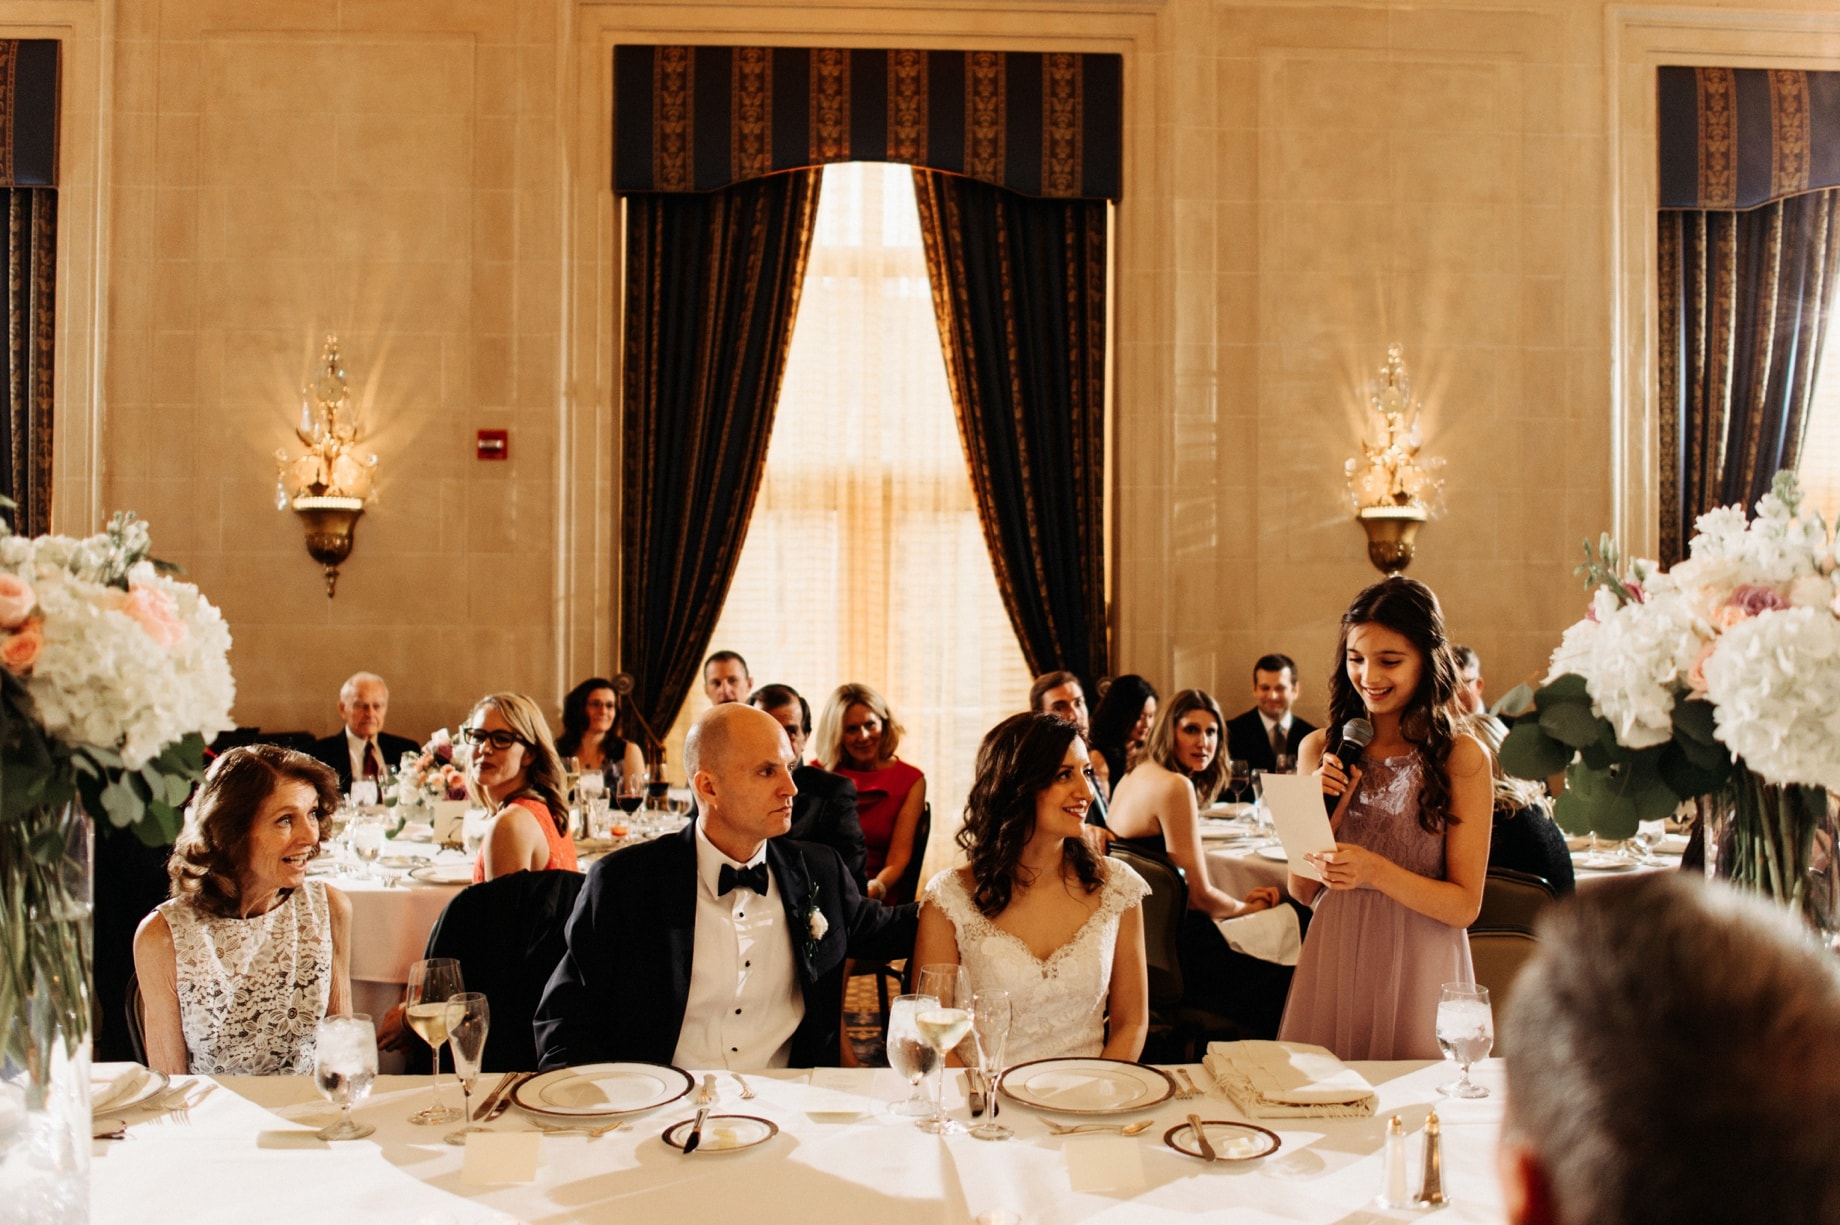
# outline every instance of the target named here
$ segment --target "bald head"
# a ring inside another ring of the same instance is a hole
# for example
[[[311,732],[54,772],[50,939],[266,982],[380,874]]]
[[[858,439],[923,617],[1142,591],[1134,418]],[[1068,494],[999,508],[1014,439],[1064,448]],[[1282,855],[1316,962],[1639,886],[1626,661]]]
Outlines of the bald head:
[[[790,827],[792,798],[798,793],[789,773],[795,761],[782,725],[764,711],[738,703],[726,703],[709,708],[691,725],[684,746],[686,769],[707,837],[723,852],[745,863],[764,840],[784,833]]]

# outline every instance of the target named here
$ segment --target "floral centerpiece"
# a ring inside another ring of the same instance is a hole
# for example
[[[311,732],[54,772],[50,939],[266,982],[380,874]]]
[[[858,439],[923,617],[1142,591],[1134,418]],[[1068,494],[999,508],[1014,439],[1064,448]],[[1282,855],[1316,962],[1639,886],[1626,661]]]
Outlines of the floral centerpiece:
[[[85,1219],[88,1145],[87,1044],[89,1013],[90,817],[156,846],[172,841],[182,826],[182,806],[202,773],[206,740],[229,727],[234,688],[227,657],[231,637],[218,611],[168,566],[151,559],[148,527],[130,514],[116,514],[105,533],[87,538],[13,536],[0,520],[0,1093],[16,1094],[25,1112],[27,1143],[14,1142],[0,1169],[0,1201],[23,1195],[51,1206],[52,1214]]]
[[[420,751],[406,752],[384,789],[384,802],[399,806],[429,806],[442,801],[464,801],[468,799],[466,783],[467,746],[443,728],[436,730]]]
[[[1698,519],[1689,557],[1667,570],[1641,559],[1624,566],[1607,536],[1579,569],[1592,593],[1588,616],[1566,630],[1543,683],[1501,749],[1506,772],[1538,780],[1563,772],[1567,785],[1555,804],[1555,817],[1566,830],[1621,840],[1635,835],[1639,820],[1666,818],[1685,800],[1702,800],[1702,811],[1730,816],[1707,834],[1708,855],[1721,873],[1797,906],[1804,903],[1814,828],[1827,816],[1827,789],[1840,789],[1840,605],[1832,531],[1819,514],[1802,508],[1796,479],[1781,472],[1749,522],[1740,507],[1715,508]]]

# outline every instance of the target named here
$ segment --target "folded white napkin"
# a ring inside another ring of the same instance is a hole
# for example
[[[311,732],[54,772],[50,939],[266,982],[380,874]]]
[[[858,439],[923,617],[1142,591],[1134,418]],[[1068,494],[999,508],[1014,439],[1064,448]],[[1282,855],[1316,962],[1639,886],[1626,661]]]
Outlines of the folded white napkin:
[[[93,1109],[105,1108],[113,1101],[127,1092],[147,1071],[141,1064],[130,1062],[104,1062],[91,1065],[90,1092]]]
[[[1299,922],[1293,908],[1283,904],[1242,916],[1217,921],[1216,925],[1231,947],[1244,954],[1280,965],[1295,966],[1299,958],[1302,942]]]
[[[1251,1118],[1292,1117],[1371,1117],[1377,1109],[1377,1096],[1370,1083],[1324,1048],[1309,1044],[1266,1041],[1210,1042],[1203,1064],[1218,1086]]]

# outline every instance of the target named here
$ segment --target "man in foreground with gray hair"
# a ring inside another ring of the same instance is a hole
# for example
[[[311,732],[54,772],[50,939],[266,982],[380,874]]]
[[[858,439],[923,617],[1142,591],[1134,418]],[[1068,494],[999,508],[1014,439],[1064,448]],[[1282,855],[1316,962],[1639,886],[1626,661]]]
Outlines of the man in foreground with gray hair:
[[[1840,1221],[1840,971],[1787,915],[1753,898],[1671,873],[1598,884],[1546,913],[1539,924],[1540,950],[1518,978],[1502,1024],[1509,1079],[1499,1162],[1508,1217],[1516,1225],[1656,1225],[1767,1222],[1777,1225]]]

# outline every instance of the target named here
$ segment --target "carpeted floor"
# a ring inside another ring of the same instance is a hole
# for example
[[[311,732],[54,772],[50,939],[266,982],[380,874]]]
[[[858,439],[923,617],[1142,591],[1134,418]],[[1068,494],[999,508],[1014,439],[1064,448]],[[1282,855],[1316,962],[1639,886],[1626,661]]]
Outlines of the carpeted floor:
[[[844,1025],[847,1036],[859,1064],[868,1067],[887,1067],[875,975],[863,974],[851,978],[846,985],[844,1005]]]

